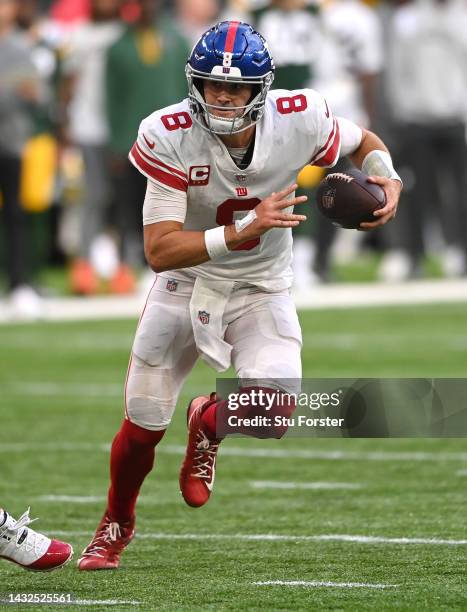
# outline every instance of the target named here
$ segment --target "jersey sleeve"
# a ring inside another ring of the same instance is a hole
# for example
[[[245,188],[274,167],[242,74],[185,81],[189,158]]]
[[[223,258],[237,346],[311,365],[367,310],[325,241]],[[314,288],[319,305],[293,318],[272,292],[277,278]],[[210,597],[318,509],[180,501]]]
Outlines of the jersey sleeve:
[[[168,186],[158,181],[148,180],[145,198],[143,208],[143,225],[148,225],[154,223],[165,221],[175,221],[183,224],[185,222],[187,207],[187,198],[186,193]]]
[[[324,97],[314,91],[312,98],[313,102],[312,111],[314,116],[312,123],[316,136],[316,145],[309,162],[310,165],[322,167],[333,167],[337,162],[339,158],[341,145],[341,139],[338,121],[337,121],[329,107]]]
[[[181,160],[174,147],[164,137],[159,135],[150,122],[147,118],[141,123],[137,139],[128,155],[131,162],[144,176],[153,181],[186,193],[188,188],[188,177],[185,171]]]

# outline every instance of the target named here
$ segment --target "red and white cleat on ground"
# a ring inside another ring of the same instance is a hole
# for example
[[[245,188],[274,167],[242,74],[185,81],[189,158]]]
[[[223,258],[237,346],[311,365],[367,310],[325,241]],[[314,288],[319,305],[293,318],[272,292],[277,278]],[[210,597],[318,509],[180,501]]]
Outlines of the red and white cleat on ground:
[[[39,571],[51,571],[61,567],[71,560],[73,553],[73,549],[70,544],[57,540],[52,540],[28,527],[35,519],[29,519],[29,508],[17,521],[4,510],[0,510],[0,557],[13,562],[28,570]]]
[[[133,538],[135,533],[135,519],[122,523],[115,522],[106,511],[98,526],[95,534],[91,542],[83,551],[77,562],[79,570],[95,570],[118,569],[120,561],[120,554]]]
[[[202,429],[202,413],[217,399],[214,392],[210,397],[202,396],[194,398],[190,403],[187,410],[188,440],[184,461],[180,472],[179,481],[181,493],[186,503],[193,507],[200,507],[208,501],[212,491],[215,477],[216,460],[219,445],[221,440],[210,440]]]

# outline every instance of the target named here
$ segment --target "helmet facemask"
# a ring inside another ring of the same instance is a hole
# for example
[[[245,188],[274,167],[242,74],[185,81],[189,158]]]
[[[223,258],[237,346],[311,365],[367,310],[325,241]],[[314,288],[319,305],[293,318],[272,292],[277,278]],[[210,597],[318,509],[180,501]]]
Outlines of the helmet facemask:
[[[195,70],[187,63],[186,72],[188,84],[190,110],[195,121],[204,129],[218,135],[229,135],[242,132],[254,125],[260,120],[264,113],[266,97],[273,80],[273,72],[271,71],[262,76],[252,77],[224,77]],[[205,101],[203,82],[205,80],[253,85],[251,98],[246,105],[237,107],[228,107],[209,104]],[[224,110],[239,111],[237,117],[223,117],[216,115],[215,110]]]

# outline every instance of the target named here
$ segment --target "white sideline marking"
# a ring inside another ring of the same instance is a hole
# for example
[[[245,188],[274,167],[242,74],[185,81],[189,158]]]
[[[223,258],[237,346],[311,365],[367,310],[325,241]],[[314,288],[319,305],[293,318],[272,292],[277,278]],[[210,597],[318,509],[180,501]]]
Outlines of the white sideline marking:
[[[110,451],[111,444],[109,443],[102,444],[94,443],[70,443],[66,442],[46,443],[23,443],[19,442],[7,443],[0,443],[0,452],[21,452],[30,451],[53,452],[74,452],[91,451],[106,452]]]
[[[250,481],[249,483],[252,488],[259,489],[299,489],[322,490],[356,489],[362,488],[362,484],[350,483],[328,482],[302,482],[304,483],[296,482],[274,481]]]
[[[227,456],[245,458],[253,457],[276,458],[295,458],[340,461],[458,461],[467,461],[467,452],[439,452],[407,451],[403,452],[393,451],[373,451],[367,452],[337,451],[316,451],[310,450],[249,447],[236,447],[225,445],[220,448],[221,456]],[[2,443],[0,445],[0,452],[24,452],[28,451],[55,452],[75,452],[88,451],[109,452],[111,443],[58,442],[50,443],[33,442],[29,443],[16,442]],[[162,445],[158,447],[158,453],[181,455],[185,453],[186,447],[179,445]]]
[[[463,279],[441,279],[437,280],[419,280],[401,283],[388,284],[380,283],[344,283],[313,287],[293,294],[297,308],[313,310],[327,308],[372,307],[392,305],[399,305],[467,302],[467,281]],[[74,297],[44,298],[44,311],[42,320],[55,321],[107,320],[119,318],[137,318],[144,306],[145,296],[136,295],[132,296],[108,296],[80,298]],[[0,323],[22,322],[13,317],[8,305],[0,301]]]
[[[66,605],[82,605],[86,606],[101,605],[109,606],[118,605],[141,605],[142,602],[134,600],[118,600],[114,599],[102,600],[90,600],[80,599],[75,601],[73,601]]]
[[[48,501],[66,503],[77,503],[86,504],[98,502],[102,502],[106,501],[106,496],[82,496],[60,495],[43,495],[35,498],[39,501]]]
[[[315,542],[325,541],[348,542],[366,544],[370,544],[407,545],[412,544],[419,545],[446,545],[459,546],[467,545],[467,540],[454,540],[435,538],[410,538],[404,537],[394,538],[390,538],[379,536],[367,536],[340,534],[306,535],[268,534],[226,534],[198,533],[194,534],[186,533],[181,534],[171,533],[137,533],[138,539],[159,540],[229,540],[252,541],[276,541]],[[54,530],[56,536],[81,537],[93,535],[88,531],[60,531]]]
[[[325,581],[284,581],[277,580],[273,581],[259,581],[251,583],[258,586],[291,586],[316,587],[326,587],[349,588],[369,588],[376,589],[397,588],[399,585],[388,584],[366,583],[342,582],[344,583]]]
[[[221,447],[219,452],[224,456],[245,457],[284,458],[292,458],[336,460],[393,461],[391,460],[403,461],[454,460],[458,461],[467,460],[467,452],[450,453],[442,452],[408,451],[403,452],[395,451],[373,451],[367,452],[337,451],[315,451],[311,450],[249,447],[235,447],[226,445]],[[187,447],[176,445],[164,445],[160,447],[159,452],[163,452],[169,454],[184,454]]]
[[[325,286],[319,286],[303,291],[292,293],[297,308],[311,309],[360,307],[373,307],[378,306],[457,302],[467,302],[467,283],[465,279],[453,280],[441,279],[439,280],[417,280],[409,282],[389,284],[380,282],[370,283],[338,283]]]
[[[116,397],[123,396],[123,385],[114,383],[70,383],[64,382],[60,383],[48,382],[24,382],[20,383],[6,384],[3,388],[5,393],[18,396],[58,396],[62,397],[71,396],[78,400],[81,397]]]
[[[467,469],[460,469],[462,470],[458,470],[456,473],[457,476],[467,476]]]
[[[37,350],[38,345],[46,345],[49,350],[69,350],[70,346],[70,339],[69,335],[56,335],[51,334],[51,330],[47,328],[35,329],[32,334],[30,328],[25,331],[15,330],[14,334],[2,339],[2,346],[5,350],[16,349],[33,349]],[[128,333],[121,333],[117,336],[100,331],[98,335],[90,333],[80,333],[73,335],[72,343],[74,351],[85,350],[101,351],[128,350],[132,345],[134,334]]]
[[[84,504],[103,503],[107,501],[107,496],[86,496],[64,495],[56,495],[50,494],[35,497],[34,500],[41,502],[56,502],[72,504]],[[165,505],[165,503],[170,503],[170,501],[166,501],[157,496],[140,496],[138,500],[139,504],[155,506],[153,505]]]

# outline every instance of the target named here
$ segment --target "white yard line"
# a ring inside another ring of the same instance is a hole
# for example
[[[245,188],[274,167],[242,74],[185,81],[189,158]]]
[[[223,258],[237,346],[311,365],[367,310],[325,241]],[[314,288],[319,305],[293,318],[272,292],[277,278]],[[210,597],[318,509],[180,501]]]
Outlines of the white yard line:
[[[398,585],[389,584],[344,582],[316,581],[288,581],[274,580],[272,581],[259,581],[251,583],[257,586],[289,586],[293,587],[296,586],[312,588],[321,587],[344,588],[367,588],[376,589],[397,588]]]
[[[351,460],[376,461],[437,461],[444,460],[467,461],[467,452],[448,453],[444,452],[404,451],[379,451],[357,452],[336,450],[326,451],[319,451],[300,449],[290,449],[259,447],[235,447],[227,445],[221,446],[220,451],[221,456],[271,458],[296,458],[307,459],[340,460],[347,461]],[[162,445],[157,451],[169,454],[185,454],[185,446],[169,445]]]
[[[315,490],[361,489],[363,485],[355,483],[325,482],[301,482],[279,481],[250,481],[249,484],[253,489],[283,489],[288,490],[292,489]]]
[[[341,461],[467,461],[467,452],[457,452],[399,451],[377,451],[357,452],[336,450],[324,451],[315,451],[311,450],[249,447],[235,447],[227,444],[221,446],[220,455],[242,458],[291,458]],[[52,442],[54,443],[40,442],[23,443],[19,442],[0,442],[0,453],[36,451],[47,452],[80,452],[85,451],[106,452],[110,451],[110,443]],[[158,449],[159,453],[174,455],[181,455],[185,454],[186,446],[163,444]]]
[[[99,600],[91,600],[79,599],[69,603],[68,605],[98,606],[99,605],[105,606],[124,605],[128,605],[137,606],[142,604],[142,602],[134,600],[119,600],[115,599]]]
[[[456,471],[456,475],[459,476],[467,476],[467,469],[463,469]]]
[[[298,308],[307,309],[366,307],[436,303],[460,303],[467,302],[467,281],[463,279],[452,280],[442,279],[438,280],[417,280],[399,284],[367,283],[343,283],[311,287],[306,290],[293,293],[294,300]],[[44,299],[44,309],[43,320],[54,321],[91,320],[125,318],[138,318],[145,301],[145,295],[136,295],[127,297],[102,296],[89,298],[69,297]],[[10,323],[15,320],[8,306],[4,301],[0,301],[0,323]]]
[[[107,500],[106,496],[83,496],[61,495],[43,495],[35,498],[36,500],[41,502],[48,501],[64,503],[68,503],[87,504],[98,502],[103,502]]]
[[[185,533],[181,534],[173,533],[159,533],[137,533],[137,538],[152,540],[190,540],[199,541],[211,540],[281,542],[342,542],[362,544],[413,545],[436,545],[459,546],[467,545],[467,540],[457,540],[437,538],[415,538],[405,537],[391,538],[379,536],[368,536],[341,534],[303,535],[281,534],[239,534]],[[93,535],[88,531],[60,531],[54,530],[53,534],[62,537],[83,537]]]
[[[350,483],[320,482],[304,483],[264,481],[250,481],[249,483],[252,488],[259,489],[294,489],[327,490],[354,490],[362,487],[362,485]],[[39,502],[55,502],[63,504],[85,504],[104,503],[107,498],[101,495],[98,496],[94,495],[83,496],[79,495],[62,495],[49,494],[37,496],[33,499]],[[140,496],[138,502],[139,504],[160,505],[165,502],[158,496]]]
[[[61,605],[67,607],[75,605],[82,606],[115,606],[126,605],[137,606],[142,604],[142,601],[130,600],[106,599],[78,599],[69,601],[64,604],[61,602],[56,604],[60,608]],[[5,602],[5,604],[10,603],[7,599],[0,599],[0,605]],[[26,608],[30,606],[25,605]]]
[[[88,397],[118,397],[123,396],[124,388],[122,384],[116,383],[69,383],[65,382],[61,383],[49,382],[18,382],[3,385],[3,392],[9,395],[24,396],[48,396],[73,397],[78,399],[83,396]]]
[[[32,330],[28,327],[19,330],[15,330],[12,334],[5,334],[2,338],[2,349],[6,350],[19,349],[31,349],[37,351],[39,346],[46,346],[49,351],[59,352],[63,350],[69,353],[71,341],[74,353],[81,351],[102,351],[129,350],[133,341],[134,334],[126,332],[126,333],[119,332],[118,336],[112,336],[105,330],[100,331],[99,334],[84,333],[80,330],[79,334],[73,334],[72,342],[68,334],[59,335],[51,333],[50,328],[46,327],[36,328]]]
[[[59,495],[50,494],[34,497],[33,499],[38,502],[56,502],[62,504],[85,504],[104,503],[107,501],[107,497],[102,495],[90,495],[86,496],[74,495]],[[139,497],[138,502],[141,505],[159,506],[169,504],[173,499],[166,497],[162,498],[156,495],[147,495]]]
[[[20,453],[32,451],[51,452],[109,452],[111,445],[110,443],[97,444],[99,443],[63,442],[43,443],[39,442],[33,443],[11,442],[0,442],[0,453],[20,452]]]

